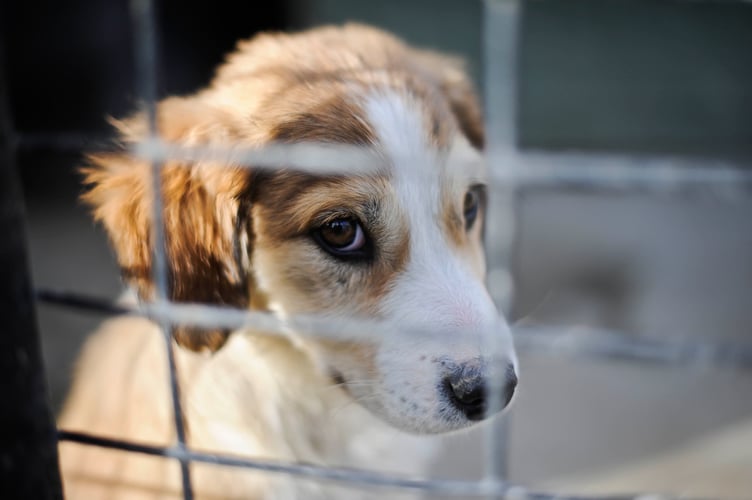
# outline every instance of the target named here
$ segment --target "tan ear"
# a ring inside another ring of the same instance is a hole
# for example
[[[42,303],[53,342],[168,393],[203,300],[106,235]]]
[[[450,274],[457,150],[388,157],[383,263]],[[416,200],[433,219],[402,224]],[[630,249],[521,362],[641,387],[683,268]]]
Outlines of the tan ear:
[[[476,89],[465,71],[465,65],[462,59],[448,56],[425,50],[415,50],[414,53],[419,65],[419,70],[435,81],[449,102],[453,113],[462,132],[476,149],[483,149],[485,144],[485,138],[483,116]]]
[[[251,240],[250,209],[246,200],[250,184],[250,173],[247,169],[223,165],[167,161],[162,168],[162,193],[168,275],[169,298],[179,302],[196,302],[244,307],[249,301],[246,259],[238,258],[236,245],[249,246]],[[152,276],[152,243],[153,205],[151,167],[149,163],[119,152],[90,155],[89,166],[82,169],[87,187],[82,199],[93,208],[95,219],[103,223],[116,250],[124,278],[135,286],[143,298],[153,297],[154,287]],[[192,145],[226,143],[235,135],[228,119],[191,98],[171,98],[159,104],[158,119],[160,134],[165,140]],[[181,327],[174,330],[177,342],[194,350],[216,350],[225,342],[228,332],[217,330],[208,331]],[[141,117],[116,123],[124,143],[132,142],[144,136],[145,125]],[[249,252],[251,248],[241,248],[240,252]]]

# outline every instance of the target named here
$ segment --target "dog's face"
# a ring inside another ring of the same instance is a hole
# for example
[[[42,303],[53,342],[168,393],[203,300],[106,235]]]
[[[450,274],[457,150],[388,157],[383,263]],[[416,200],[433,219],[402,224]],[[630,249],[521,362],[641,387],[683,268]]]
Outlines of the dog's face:
[[[266,309],[287,315],[310,313],[336,318],[359,317],[382,322],[384,333],[351,340],[308,339],[303,342],[328,374],[365,407],[397,427],[414,432],[442,432],[465,427],[485,416],[490,359],[483,355],[490,334],[502,345],[502,404],[509,403],[516,383],[516,362],[509,333],[486,291],[482,234],[485,221],[486,179],[480,151],[483,140],[479,109],[466,78],[451,59],[410,49],[384,33],[361,26],[323,29],[299,35],[263,37],[247,44],[221,69],[211,88],[192,98],[167,100],[159,107],[160,133],[168,139],[186,144],[258,145],[312,141],[358,145],[378,160],[372,170],[327,175],[204,164],[167,164],[164,168],[165,217],[172,298]],[[95,166],[86,171],[93,188],[86,196],[109,230],[124,269],[144,295],[150,292],[149,228],[148,167],[117,155],[93,157]],[[178,332],[178,341],[195,349],[221,346],[223,332]],[[122,126],[126,136],[139,137],[136,121]]]

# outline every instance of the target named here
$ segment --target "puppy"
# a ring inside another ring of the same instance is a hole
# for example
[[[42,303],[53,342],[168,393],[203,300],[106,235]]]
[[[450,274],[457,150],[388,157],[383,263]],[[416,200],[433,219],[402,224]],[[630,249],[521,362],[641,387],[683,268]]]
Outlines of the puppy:
[[[167,161],[162,168],[162,194],[170,300],[196,302],[274,312],[279,315],[313,314],[329,318],[366,318],[384,325],[384,335],[356,336],[352,339],[269,335],[259,331],[177,329],[174,333],[189,447],[261,458],[421,474],[431,462],[434,440],[421,435],[461,430],[485,418],[490,358],[484,351],[489,331],[501,347],[501,404],[508,405],[516,386],[516,360],[509,331],[486,290],[482,234],[485,221],[486,178],[481,155],[484,140],[480,109],[471,84],[456,59],[412,48],[385,32],[360,25],[321,28],[298,34],[264,34],[242,43],[220,68],[209,87],[189,97],[170,97],[157,105],[157,126],[162,139],[186,146],[260,148],[272,144],[317,143],[360,147],[378,162],[371,170],[325,174],[205,161]],[[162,446],[174,440],[164,345],[157,326],[144,319],[122,318],[107,322],[86,346],[59,425],[64,428]],[[153,208],[149,163],[120,152],[93,155],[84,171],[88,188],[84,198],[109,233],[125,278],[144,300],[153,298],[151,233]],[[65,489],[70,498],[180,498],[180,469],[175,461],[63,442],[60,447]],[[365,497],[364,493],[279,475],[196,464],[191,465],[197,498],[296,499]],[[146,137],[145,119],[138,116],[117,124],[124,144]],[[410,336],[406,328],[424,333]]]

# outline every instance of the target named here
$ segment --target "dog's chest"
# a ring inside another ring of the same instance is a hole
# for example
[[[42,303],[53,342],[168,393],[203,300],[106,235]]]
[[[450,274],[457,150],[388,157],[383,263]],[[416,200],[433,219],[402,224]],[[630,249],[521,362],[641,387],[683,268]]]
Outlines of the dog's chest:
[[[270,339],[260,340],[252,336],[233,335],[229,343],[200,369],[190,384],[189,402],[192,445],[209,450],[281,462],[307,463],[325,466],[354,468],[413,476],[425,476],[437,445],[435,438],[409,435],[388,426],[357,404],[329,379],[321,375],[303,353],[278,340]],[[351,487],[342,487],[333,483],[290,478],[281,474],[263,474],[240,471],[221,471],[214,468],[205,475],[211,490],[221,484],[231,487],[230,497],[276,499],[324,499],[383,498],[384,490],[377,490],[371,496]]]

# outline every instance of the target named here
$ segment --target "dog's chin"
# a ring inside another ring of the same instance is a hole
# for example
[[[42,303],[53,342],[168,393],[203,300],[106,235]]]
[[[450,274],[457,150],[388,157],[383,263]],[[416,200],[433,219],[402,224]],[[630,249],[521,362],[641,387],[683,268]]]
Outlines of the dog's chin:
[[[390,411],[383,406],[375,405],[368,401],[359,401],[355,399],[371,413],[394,428],[407,433],[419,435],[433,435],[450,433],[468,429],[478,423],[468,419],[459,412],[451,410],[439,411],[435,414],[409,414],[410,402],[404,403],[409,411]]]
[[[400,431],[417,435],[428,435],[445,434],[468,429],[481,422],[471,420],[448,404],[436,402],[421,411],[419,404],[408,399],[399,398],[396,402],[387,397],[366,393],[356,387],[350,387],[341,376],[334,379],[341,380],[340,385],[344,392],[373,416]]]

